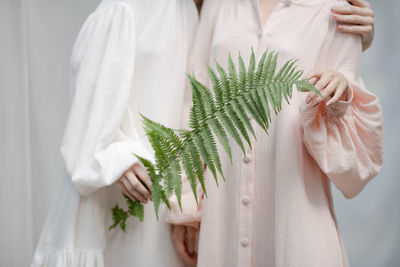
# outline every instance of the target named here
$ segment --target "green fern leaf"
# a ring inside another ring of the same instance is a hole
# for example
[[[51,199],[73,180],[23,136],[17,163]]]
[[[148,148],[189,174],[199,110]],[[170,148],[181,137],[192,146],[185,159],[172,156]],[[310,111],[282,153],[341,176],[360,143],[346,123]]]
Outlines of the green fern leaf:
[[[221,112],[217,112],[217,116],[219,120],[227,131],[232,137],[239,146],[245,155],[245,150],[244,145],[238,132],[236,128],[233,123],[227,115]]]
[[[196,80],[194,76],[188,75],[192,89],[192,105],[189,116],[189,130],[173,130],[149,119],[141,115],[147,137],[154,151],[155,163],[135,155],[146,169],[153,183],[152,192],[152,199],[157,216],[160,204],[165,203],[170,208],[169,198],[172,194],[176,195],[180,209],[182,210],[182,170],[184,170],[197,202],[197,181],[201,186],[206,194],[205,180],[203,166],[203,161],[213,175],[218,187],[218,174],[225,180],[216,140],[220,143],[232,163],[232,154],[228,134],[235,141],[245,155],[245,150],[242,138],[252,147],[249,131],[256,138],[251,118],[267,133],[272,119],[271,110],[276,114],[282,109],[283,98],[289,104],[293,94],[294,84],[298,91],[308,91],[313,92],[321,96],[320,92],[306,80],[300,80],[303,71],[295,69],[296,60],[290,60],[284,63],[276,74],[278,53],[265,51],[256,65],[255,54],[253,48],[247,68],[242,57],[239,52],[237,69],[230,54],[228,60],[228,73],[224,70],[218,62],[215,63],[218,75],[208,66],[208,70],[212,88],[212,92],[208,87]],[[129,216],[134,216],[143,221],[143,205],[139,202],[131,200],[125,196],[129,210],[124,210],[117,205],[112,209],[113,215],[113,223],[109,228],[113,229],[118,225],[126,232],[126,221]]]
[[[132,201],[129,197],[124,194],[125,199],[128,206],[129,214],[132,216],[138,217],[138,218],[141,223],[144,219],[144,208],[143,204],[138,201]]]
[[[158,220],[159,220],[159,216],[158,211],[159,213],[159,207],[161,203],[162,193],[162,187],[160,183],[161,180],[159,175],[158,175],[151,177],[152,183],[152,200],[154,207],[157,219]]]
[[[209,67],[208,68],[209,75],[211,82],[216,101],[217,109],[221,104],[222,106],[224,102],[221,83],[214,71]]]
[[[223,68],[216,62],[216,67],[220,75],[220,81],[223,99],[224,103],[230,100],[233,93],[230,87],[230,82],[227,74]],[[224,104],[222,103],[220,103],[220,106]]]
[[[214,133],[218,139],[222,146],[226,152],[231,162],[232,162],[232,154],[231,149],[229,144],[229,140],[227,135],[223,127],[217,118],[214,118],[209,121],[209,123],[211,128]]]
[[[238,99],[234,100],[236,101],[232,101],[231,105],[236,114],[237,114],[248,130],[250,131],[254,138],[256,138],[255,132],[252,126],[248,116],[244,108],[240,103]]]
[[[249,88],[253,88],[255,85],[255,55],[253,47],[251,50],[252,50],[250,58],[249,67],[248,65],[247,79],[247,83]]]
[[[185,149],[183,152],[182,150],[181,159],[182,165],[184,169],[193,192],[196,203],[198,202],[197,193],[197,189],[196,176],[193,164],[189,155]]]
[[[245,64],[243,59],[239,53],[238,59],[239,63],[239,90],[241,91],[245,90],[246,82],[246,76],[247,74]]]
[[[232,94],[234,98],[239,90],[239,85],[238,76],[236,70],[236,68],[233,62],[231,55],[229,54],[228,64],[229,68],[229,76],[230,86],[232,93]]]
[[[202,158],[213,175],[215,181],[218,187],[218,182],[217,171],[214,163],[211,158],[210,154],[208,153],[203,140],[200,134],[195,134],[197,135],[193,135],[193,140],[198,149],[200,154]]]
[[[246,140],[250,148],[251,148],[251,141],[246,128],[243,121],[240,118],[231,105],[226,105],[225,108],[226,112],[229,116],[233,122],[235,126]]]
[[[221,163],[216,145],[216,143],[213,135],[211,130],[208,125],[205,125],[200,132],[201,137],[204,142],[204,145],[213,162],[214,163],[217,170],[224,179]]]
[[[264,65],[266,58],[266,56],[268,52],[268,50],[264,52],[259,62],[256,73],[256,84],[260,84],[263,79],[263,76],[262,78],[264,71]]]
[[[250,93],[247,92],[237,98],[240,104],[247,113],[251,115],[251,116],[257,123],[257,124],[267,132],[267,128],[261,117],[258,113],[253,107],[253,106],[248,99],[249,96],[250,98]]]
[[[206,196],[207,196],[207,192],[205,187],[204,174],[202,161],[200,156],[200,152],[198,150],[196,146],[191,138],[187,138],[187,147],[186,152],[190,157],[192,161],[195,172],[195,173]],[[195,188],[193,185],[191,189]]]

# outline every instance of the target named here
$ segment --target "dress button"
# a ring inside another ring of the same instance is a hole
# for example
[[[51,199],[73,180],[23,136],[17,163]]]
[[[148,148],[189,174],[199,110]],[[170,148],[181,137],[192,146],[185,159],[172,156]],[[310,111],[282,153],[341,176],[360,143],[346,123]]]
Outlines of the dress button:
[[[241,245],[244,247],[248,246],[249,244],[249,239],[247,238],[243,238],[241,241]]]
[[[245,196],[242,198],[242,202],[244,205],[248,205],[250,202],[250,197],[249,196]]]
[[[243,162],[247,164],[251,162],[251,155],[250,154],[246,155],[243,159]]]

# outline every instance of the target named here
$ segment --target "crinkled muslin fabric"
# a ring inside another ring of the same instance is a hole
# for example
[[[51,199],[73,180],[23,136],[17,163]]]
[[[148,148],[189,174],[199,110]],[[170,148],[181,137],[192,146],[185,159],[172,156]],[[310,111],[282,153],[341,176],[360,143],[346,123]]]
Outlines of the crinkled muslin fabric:
[[[182,105],[188,55],[198,22],[198,15],[194,2],[185,0],[104,0],[88,18],[81,30],[75,44],[71,60],[73,101],[61,149],[67,171],[65,177],[60,178],[59,188],[48,216],[33,258],[32,267],[105,267],[157,266],[176,267],[181,265],[172,245],[169,225],[164,222],[157,222],[152,205],[146,205],[144,224],[132,218],[127,224],[127,234],[118,229],[108,231],[108,227],[112,224],[111,209],[116,203],[124,205],[122,195],[112,184],[137,160],[132,153],[152,160],[151,148],[147,142],[141,124],[139,113],[172,127],[178,127],[181,121]],[[160,219],[165,215],[165,209],[160,209]]]
[[[383,122],[381,106],[377,97],[366,89],[360,77],[360,66],[362,47],[360,36],[338,32],[330,10],[332,6],[349,4],[341,0],[304,0],[282,1],[277,5],[265,24],[261,22],[258,0],[205,0],[191,61],[191,71],[208,86],[207,65],[215,68],[214,58],[226,69],[229,53],[236,59],[239,53],[246,59],[250,58],[251,46],[259,59],[266,48],[279,52],[278,68],[286,61],[293,58],[299,59],[297,66],[307,72],[314,69],[338,71],[345,75],[350,85],[346,101],[340,101],[326,108],[325,102],[314,108],[304,103],[307,94],[295,91],[289,106],[285,101],[279,114],[273,115],[268,136],[255,123],[257,140],[253,140],[253,150],[247,149],[245,158],[240,150],[232,140],[233,165],[221,148],[222,162],[226,182],[220,181],[218,189],[211,174],[207,171],[206,182],[208,197],[197,206],[189,189],[183,198],[185,202],[182,215],[178,210],[176,202],[172,199],[174,209],[168,214],[167,222],[192,225],[201,221],[198,266],[240,267],[259,266],[278,267],[349,267],[345,250],[335,218],[330,189],[332,183],[348,198],[355,197],[381,168],[383,155]],[[185,94],[188,103],[190,99],[189,91]]]

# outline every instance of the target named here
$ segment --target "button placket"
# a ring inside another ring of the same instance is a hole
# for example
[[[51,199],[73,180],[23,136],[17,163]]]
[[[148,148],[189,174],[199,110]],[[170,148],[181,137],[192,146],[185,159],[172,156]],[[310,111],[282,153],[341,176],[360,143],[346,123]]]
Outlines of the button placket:
[[[238,238],[239,254],[239,266],[250,266],[251,262],[251,245],[253,218],[253,208],[251,204],[251,197],[250,192],[252,192],[253,183],[254,175],[254,162],[253,153],[250,148],[246,147],[246,156],[243,157],[242,161],[241,168],[239,206],[239,234]],[[254,144],[254,139],[252,136],[251,140]]]

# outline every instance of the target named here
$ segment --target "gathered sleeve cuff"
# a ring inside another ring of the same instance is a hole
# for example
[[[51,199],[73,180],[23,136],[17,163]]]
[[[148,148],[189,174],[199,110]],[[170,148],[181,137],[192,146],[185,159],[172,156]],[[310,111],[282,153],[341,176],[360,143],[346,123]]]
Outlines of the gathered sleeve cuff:
[[[352,98],[347,101],[336,102],[336,106],[328,107],[321,105],[316,107],[312,107],[306,104],[302,105],[302,119],[304,131],[304,141],[307,148],[310,153],[316,161],[321,169],[342,193],[346,198],[351,198],[357,195],[364,187],[379,171],[381,167],[383,158],[383,137],[382,111],[376,96],[361,89],[357,88]]]

